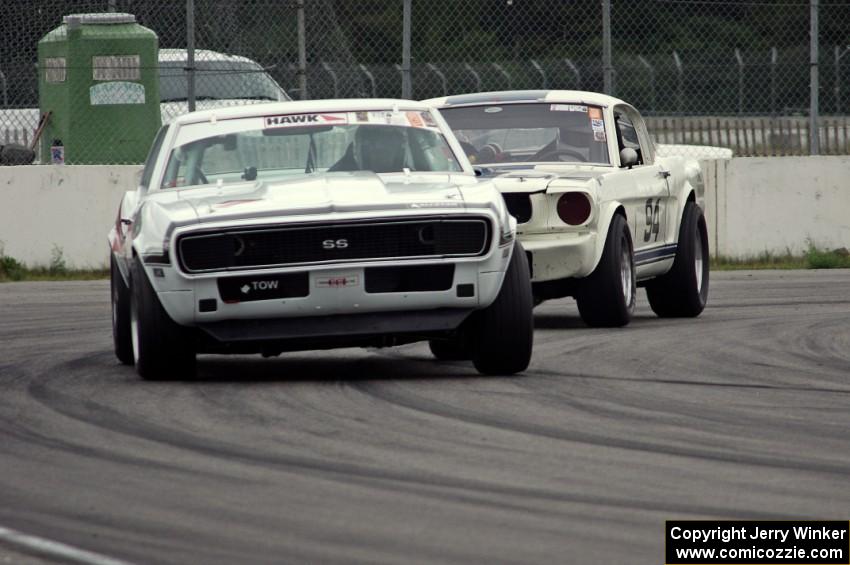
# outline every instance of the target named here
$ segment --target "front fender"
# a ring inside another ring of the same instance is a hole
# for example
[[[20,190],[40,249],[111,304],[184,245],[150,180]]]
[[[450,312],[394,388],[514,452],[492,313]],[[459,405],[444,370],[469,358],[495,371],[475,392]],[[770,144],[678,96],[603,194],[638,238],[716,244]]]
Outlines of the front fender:
[[[607,238],[609,228],[615,214],[622,214],[628,220],[625,210],[625,208],[621,202],[615,200],[606,202],[598,207],[598,219],[596,225],[597,236],[595,240],[594,256],[591,270],[586,274],[588,275],[593,272],[600,261],[602,256]]]
[[[107,237],[111,255],[117,266],[121,276],[126,284],[129,284],[130,275],[129,270],[129,261],[132,257],[132,238],[131,221],[138,202],[138,193],[135,189],[124,193],[115,220],[108,233]]]

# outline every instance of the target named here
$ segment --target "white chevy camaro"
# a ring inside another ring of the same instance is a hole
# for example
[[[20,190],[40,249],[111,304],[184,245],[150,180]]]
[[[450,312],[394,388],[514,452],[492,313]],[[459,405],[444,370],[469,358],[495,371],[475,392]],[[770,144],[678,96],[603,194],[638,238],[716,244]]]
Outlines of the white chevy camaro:
[[[277,103],[228,108],[186,114],[163,128],[155,138],[138,188],[125,194],[110,234],[114,347],[118,358],[148,380],[192,375],[197,353],[259,353],[272,356],[284,351],[352,346],[379,347],[428,340],[435,356],[442,359],[471,359],[480,373],[507,374],[525,370],[530,360],[533,339],[532,296],[526,255],[515,240],[516,224],[493,183],[478,182],[473,169],[441,115],[420,102],[394,100],[333,100]]]
[[[495,181],[517,221],[519,237],[529,258],[536,301],[567,296],[575,296],[582,319],[591,326],[622,326],[629,322],[634,311],[636,286],[645,286],[650,305],[658,316],[680,317],[697,316],[703,311],[708,295],[708,239],[703,212],[704,188],[698,161],[678,156],[659,157],[638,111],[618,98],[588,91],[511,91],[458,95],[425,101],[440,110],[483,179]]]

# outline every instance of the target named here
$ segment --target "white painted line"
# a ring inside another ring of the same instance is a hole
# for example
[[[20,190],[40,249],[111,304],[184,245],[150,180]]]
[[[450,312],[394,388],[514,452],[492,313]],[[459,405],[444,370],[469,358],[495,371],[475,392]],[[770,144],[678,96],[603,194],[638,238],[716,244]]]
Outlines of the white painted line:
[[[129,563],[99,554],[76,548],[66,544],[22,533],[8,528],[0,527],[0,544],[4,543],[9,546],[28,549],[42,555],[53,557],[88,565],[129,565]]]

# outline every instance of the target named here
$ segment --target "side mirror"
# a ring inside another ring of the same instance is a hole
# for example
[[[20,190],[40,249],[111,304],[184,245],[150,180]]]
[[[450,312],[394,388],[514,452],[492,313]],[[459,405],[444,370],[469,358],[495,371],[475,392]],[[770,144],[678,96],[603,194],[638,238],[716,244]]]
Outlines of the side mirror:
[[[638,163],[638,154],[634,149],[626,147],[621,150],[619,154],[621,167],[628,167],[630,168]]]

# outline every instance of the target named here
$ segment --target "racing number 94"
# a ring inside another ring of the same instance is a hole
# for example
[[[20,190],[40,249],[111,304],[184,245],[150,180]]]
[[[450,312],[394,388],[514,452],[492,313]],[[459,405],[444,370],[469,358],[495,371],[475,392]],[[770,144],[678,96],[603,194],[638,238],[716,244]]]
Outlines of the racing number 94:
[[[649,242],[653,235],[655,236],[653,241],[657,241],[660,230],[660,199],[656,199],[653,204],[653,199],[651,198],[646,201],[645,207],[646,219],[646,227],[643,240],[645,242]]]

